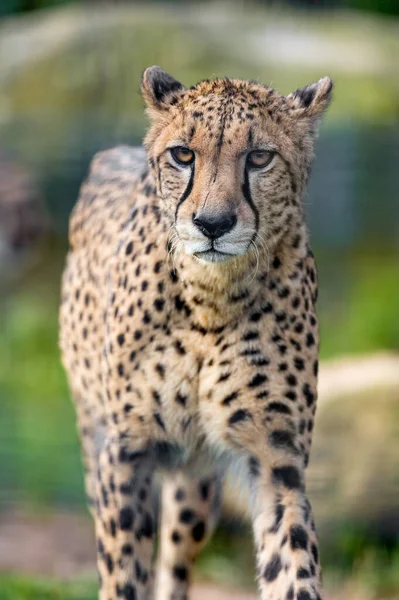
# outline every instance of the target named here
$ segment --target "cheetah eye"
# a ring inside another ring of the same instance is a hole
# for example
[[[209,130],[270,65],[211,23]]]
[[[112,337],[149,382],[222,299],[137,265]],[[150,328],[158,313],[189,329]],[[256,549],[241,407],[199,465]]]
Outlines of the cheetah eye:
[[[175,147],[171,148],[170,152],[175,161],[180,164],[186,166],[192,164],[194,160],[195,156],[193,151],[188,148],[180,146]]]
[[[270,164],[276,152],[271,151],[261,150],[255,150],[250,152],[247,156],[247,163],[249,167],[256,168],[261,168],[265,167]]]

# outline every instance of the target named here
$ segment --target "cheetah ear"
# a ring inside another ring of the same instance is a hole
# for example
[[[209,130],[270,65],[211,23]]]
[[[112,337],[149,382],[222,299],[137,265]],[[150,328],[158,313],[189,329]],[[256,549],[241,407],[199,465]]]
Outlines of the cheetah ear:
[[[319,121],[330,102],[332,97],[333,81],[328,77],[324,77],[317,82],[306,86],[295,91],[287,96],[293,114],[297,117],[307,117],[315,119],[315,125],[317,126]]]
[[[150,109],[164,110],[168,109],[174,99],[178,94],[186,89],[182,84],[167,73],[158,66],[153,66],[146,69],[143,73],[141,83],[141,92],[145,102]]]

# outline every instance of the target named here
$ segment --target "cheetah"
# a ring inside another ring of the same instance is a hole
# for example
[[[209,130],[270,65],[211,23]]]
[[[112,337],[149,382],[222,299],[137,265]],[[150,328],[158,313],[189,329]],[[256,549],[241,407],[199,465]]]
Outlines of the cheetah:
[[[180,600],[187,599],[194,560],[215,528],[225,473],[239,474],[249,491],[260,597],[264,600],[318,600],[322,598],[319,552],[311,506],[305,492],[305,470],[308,463],[316,405],[318,364],[317,279],[304,216],[303,200],[310,171],[319,122],[331,99],[332,81],[327,77],[285,96],[260,83],[226,78],[203,81],[188,89],[156,65],[144,71],[141,88],[151,123],[142,148],[118,147],[96,155],[70,220],[70,248],[62,285],[60,346],[76,408],[82,446],[87,494],[95,523],[101,600]],[[153,568],[156,526],[153,497],[155,476],[162,478],[158,566]]]

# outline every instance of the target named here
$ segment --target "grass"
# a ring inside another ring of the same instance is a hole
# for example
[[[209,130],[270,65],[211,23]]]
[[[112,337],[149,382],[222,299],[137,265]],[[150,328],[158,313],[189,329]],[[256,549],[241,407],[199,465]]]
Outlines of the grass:
[[[38,578],[15,575],[0,575],[0,600],[97,600],[97,589],[94,581],[81,581],[68,583],[64,582],[50,581]]]

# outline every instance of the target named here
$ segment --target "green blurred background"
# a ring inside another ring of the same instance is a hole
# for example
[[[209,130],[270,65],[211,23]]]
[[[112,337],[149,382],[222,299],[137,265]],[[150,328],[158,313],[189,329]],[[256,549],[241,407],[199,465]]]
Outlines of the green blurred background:
[[[0,600],[57,599],[90,600],[95,597],[91,527],[85,508],[81,466],[73,413],[57,348],[57,311],[60,275],[67,246],[66,236],[68,216],[93,153],[118,143],[139,144],[146,124],[137,85],[143,68],[158,63],[188,86],[205,77],[226,76],[258,79],[286,94],[327,74],[335,80],[335,98],[321,131],[306,207],[320,277],[321,367],[320,404],[309,476],[309,488],[319,525],[328,599],[371,600],[399,598],[399,45],[399,0],[316,0],[284,2],[102,2],[72,3],[60,0],[0,0]],[[248,525],[228,496],[222,527],[198,563],[198,578],[253,589],[253,556]]]

